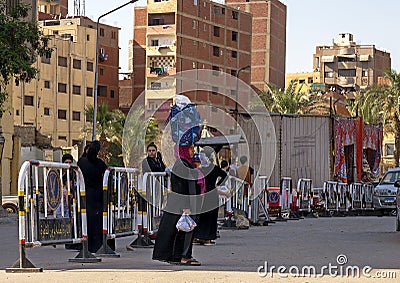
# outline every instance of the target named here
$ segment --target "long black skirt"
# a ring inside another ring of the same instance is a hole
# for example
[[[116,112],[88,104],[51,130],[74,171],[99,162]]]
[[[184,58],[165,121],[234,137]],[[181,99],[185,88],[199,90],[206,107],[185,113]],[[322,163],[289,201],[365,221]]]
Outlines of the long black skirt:
[[[218,207],[214,209],[204,213],[200,214],[199,217],[198,225],[195,230],[194,237],[199,239],[202,240],[215,240],[217,237],[217,226],[218,212],[219,208]]]
[[[168,261],[179,261],[183,258],[192,258],[193,236],[193,232],[183,232],[177,230],[176,225],[181,215],[173,214],[166,212],[165,211],[160,221],[159,229],[158,230],[152,257],[153,260]]]

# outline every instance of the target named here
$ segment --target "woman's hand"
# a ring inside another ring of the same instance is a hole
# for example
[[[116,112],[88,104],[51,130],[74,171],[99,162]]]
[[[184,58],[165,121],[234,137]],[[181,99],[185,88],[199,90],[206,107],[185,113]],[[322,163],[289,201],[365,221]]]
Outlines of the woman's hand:
[[[190,213],[190,209],[183,209],[183,213],[189,215]]]

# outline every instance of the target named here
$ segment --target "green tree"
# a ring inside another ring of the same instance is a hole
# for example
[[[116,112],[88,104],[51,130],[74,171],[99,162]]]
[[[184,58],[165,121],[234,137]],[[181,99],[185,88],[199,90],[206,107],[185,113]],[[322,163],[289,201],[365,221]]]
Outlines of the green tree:
[[[31,8],[29,5],[18,3],[12,7],[7,6],[8,1],[0,0],[0,116],[3,110],[2,106],[7,96],[6,88],[13,78],[16,85],[22,82],[29,82],[36,77],[38,70],[33,65],[38,56],[51,56],[52,49],[46,46],[50,38],[44,36],[38,26],[37,22],[28,19],[28,13]]]
[[[375,86],[371,86],[361,93],[356,102],[356,106],[358,109],[358,113],[366,122],[376,125],[382,123],[386,132],[393,133],[395,140],[395,153],[394,151],[395,166],[399,167],[400,149],[400,74],[393,70],[385,72],[384,78],[387,80],[387,84]]]
[[[290,82],[289,86],[284,90],[268,85],[267,86],[267,91],[260,92],[259,96],[268,110],[273,113],[292,114],[304,114],[321,113],[321,111],[327,110],[327,106],[323,103],[327,101],[324,97],[317,93],[309,92],[310,93],[302,92],[302,85],[296,90],[299,81],[295,80]]]
[[[36,77],[38,70],[32,65],[36,60],[38,56],[51,56],[52,49],[47,47],[48,38],[43,36],[36,22],[30,20],[27,16],[30,9],[29,5],[17,3],[10,8],[10,1],[0,0],[0,120],[4,111],[3,104],[7,97],[7,85],[13,80],[17,86],[21,82],[29,82]],[[1,178],[0,179],[0,201],[2,198]],[[0,157],[0,171],[2,168],[2,154]],[[2,206],[0,206],[0,214],[2,214]]]
[[[124,113],[120,110],[116,110],[108,111],[108,103],[100,103],[98,107],[96,119],[96,131],[99,140],[101,144],[101,149],[99,155],[99,157],[107,163],[110,161],[111,155],[109,148],[111,143],[115,143],[118,149],[119,147],[122,152],[122,137],[124,125],[126,117]],[[87,117],[89,122],[93,121],[94,114],[94,110],[93,106],[88,106],[85,111]],[[92,132],[92,124],[88,124],[82,129],[86,136],[90,135]],[[117,155],[121,154],[120,151]]]

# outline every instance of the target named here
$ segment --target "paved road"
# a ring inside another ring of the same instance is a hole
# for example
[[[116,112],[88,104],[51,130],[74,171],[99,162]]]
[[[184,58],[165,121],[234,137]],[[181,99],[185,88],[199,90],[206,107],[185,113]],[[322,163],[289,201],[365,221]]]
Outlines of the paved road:
[[[396,270],[397,279],[384,280],[370,279],[370,282],[399,282],[400,274],[400,233],[394,232],[395,217],[338,217],[330,218],[305,219],[297,221],[279,222],[266,227],[252,227],[248,230],[223,230],[216,246],[194,246],[194,256],[204,264],[200,267],[189,267],[175,266],[151,260],[151,249],[138,249],[126,252],[125,247],[133,238],[117,239],[117,252],[121,254],[121,258],[103,258],[101,263],[87,264],[69,263],[68,259],[73,257],[76,253],[61,247],[43,247],[26,251],[29,259],[38,267],[42,267],[45,271],[42,275],[28,275],[35,280],[43,281],[48,275],[71,280],[75,278],[85,278],[92,281],[96,277],[100,283],[113,279],[140,281],[151,279],[158,282],[185,281],[234,281],[238,282],[255,281],[265,282],[270,280],[257,276],[257,268],[267,261],[269,267],[282,265],[288,268],[295,265],[300,269],[306,265],[314,265],[318,274],[323,266],[337,265],[337,255],[346,255],[347,265],[362,267],[369,266],[374,269],[370,274],[380,271]],[[8,268],[18,257],[17,235],[17,223],[0,224],[1,253],[0,262],[0,269]],[[0,280],[5,279],[15,282],[23,281],[25,275],[7,274],[0,270]],[[286,279],[278,278],[275,274],[274,280],[283,279],[278,282],[296,282],[296,278]],[[336,278],[324,279],[317,282],[345,282]],[[311,279],[307,278],[306,282],[315,282]],[[327,276],[327,269],[323,271]],[[366,282],[365,279],[358,282]]]

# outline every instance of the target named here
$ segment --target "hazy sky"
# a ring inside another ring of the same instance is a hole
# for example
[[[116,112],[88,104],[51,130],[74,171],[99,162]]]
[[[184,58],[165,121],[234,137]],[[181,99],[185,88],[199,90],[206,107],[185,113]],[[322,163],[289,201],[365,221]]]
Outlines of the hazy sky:
[[[374,44],[377,48],[390,52],[392,61],[392,68],[400,73],[400,48],[399,43],[400,33],[398,29],[400,25],[400,1],[394,0],[368,1],[363,0],[281,0],[287,7],[287,40],[286,73],[312,71],[312,62],[313,54],[317,45],[330,45],[339,33],[352,33],[357,44]],[[132,37],[133,29],[133,11],[134,5],[142,6],[148,1],[140,0],[135,4],[129,5],[103,18],[101,22],[120,27],[120,62],[121,72],[127,72],[128,66],[127,50],[128,42]],[[129,1],[127,0],[86,0],[86,16],[97,22],[98,17]],[[74,1],[69,0],[70,14],[72,14]]]

